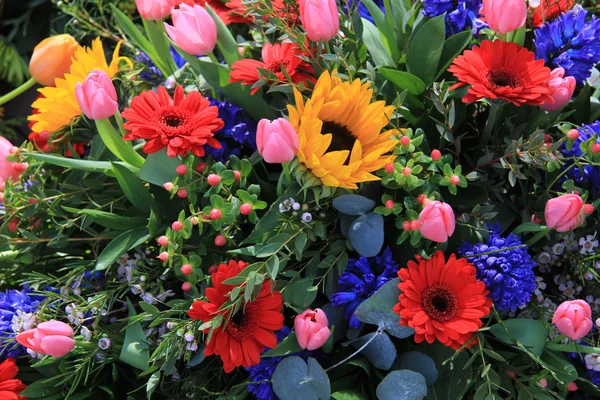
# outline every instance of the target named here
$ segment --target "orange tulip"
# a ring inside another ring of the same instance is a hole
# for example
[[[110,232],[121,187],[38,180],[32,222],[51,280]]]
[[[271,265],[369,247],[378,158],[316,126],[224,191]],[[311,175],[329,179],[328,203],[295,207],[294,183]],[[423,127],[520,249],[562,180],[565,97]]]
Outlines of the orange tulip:
[[[35,48],[29,66],[30,73],[35,80],[41,84],[47,86],[53,86],[56,78],[61,78],[68,72],[72,62],[72,57],[79,46],[77,42],[71,35],[65,34],[50,37],[42,41]]]

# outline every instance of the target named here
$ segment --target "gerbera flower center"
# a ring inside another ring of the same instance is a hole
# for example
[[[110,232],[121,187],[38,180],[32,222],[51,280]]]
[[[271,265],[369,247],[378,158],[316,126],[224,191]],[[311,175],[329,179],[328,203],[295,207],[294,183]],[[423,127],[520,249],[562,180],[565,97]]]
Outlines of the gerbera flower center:
[[[253,303],[247,303],[245,306],[245,311],[242,307],[235,315],[233,315],[227,324],[225,330],[230,336],[240,341],[246,338],[253,336],[254,329],[258,324],[260,319],[258,307]]]
[[[497,86],[508,86],[514,88],[522,86],[520,79],[510,72],[494,70],[489,72],[488,79],[491,83]]]
[[[427,315],[434,320],[441,322],[446,322],[452,320],[455,316],[458,308],[458,304],[456,296],[452,290],[447,285],[441,284],[436,284],[424,290],[422,294],[422,306]]]
[[[183,124],[181,123],[183,122],[181,117],[177,115],[167,115],[163,117],[165,125],[169,126],[170,127],[177,127]]]
[[[323,121],[322,132],[325,134],[329,133],[332,134],[332,140],[327,152],[336,151],[346,150],[351,151],[353,147],[356,140],[357,140],[355,136],[351,133],[349,129],[342,125],[335,122]]]
[[[285,68],[286,72],[289,74],[294,72],[290,67],[290,61],[286,59],[280,59],[282,60],[277,60],[272,62],[268,65],[268,69],[274,73],[278,73],[283,72],[283,68]]]

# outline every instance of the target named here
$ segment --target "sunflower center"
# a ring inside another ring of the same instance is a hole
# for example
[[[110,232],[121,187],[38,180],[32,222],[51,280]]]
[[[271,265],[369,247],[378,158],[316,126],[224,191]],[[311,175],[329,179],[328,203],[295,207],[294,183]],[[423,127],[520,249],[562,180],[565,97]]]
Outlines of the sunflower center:
[[[495,70],[490,72],[488,78],[491,83],[497,86],[504,87],[509,86],[507,87],[515,88],[521,86],[520,79],[513,74],[509,72]]]
[[[242,340],[253,335],[254,329],[258,324],[259,311],[257,306],[253,303],[247,303],[245,309],[241,309],[234,315],[230,319],[225,328],[226,332],[232,337],[237,340]]]
[[[424,290],[422,294],[422,305],[424,310],[430,318],[439,322],[446,322],[451,320],[455,317],[458,307],[458,302],[456,296],[450,288],[446,285],[440,284],[436,284]]]
[[[344,126],[334,122],[324,121],[322,128],[322,133],[326,134],[328,133],[332,134],[332,140],[327,152],[336,151],[346,150],[351,151],[355,143],[356,139],[349,129]]]

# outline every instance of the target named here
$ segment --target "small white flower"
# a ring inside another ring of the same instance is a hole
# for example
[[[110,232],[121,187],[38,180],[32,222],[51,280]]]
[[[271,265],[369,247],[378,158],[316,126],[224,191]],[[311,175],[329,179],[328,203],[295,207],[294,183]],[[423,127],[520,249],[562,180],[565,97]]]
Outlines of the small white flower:
[[[109,338],[101,338],[98,342],[98,346],[101,350],[105,350],[111,347],[111,342]]]
[[[90,342],[92,337],[92,333],[87,327],[83,326],[81,327],[80,334],[82,335],[83,339],[83,341],[88,342]]]
[[[552,261],[552,257],[548,252],[544,251],[545,252],[541,252],[538,256],[538,262],[544,265],[549,263]]]
[[[294,203],[292,207],[293,209],[293,210],[297,211],[300,210],[301,206],[301,204],[296,202],[297,203]]]
[[[552,247],[552,252],[557,255],[561,255],[564,253],[565,247],[563,243],[557,243],[553,246]]]
[[[528,3],[531,8],[538,8],[536,7],[540,6],[541,0],[528,0]]]
[[[101,352],[97,352],[95,357],[97,361],[102,363],[102,362],[106,361],[106,357],[105,353]]]
[[[166,80],[164,86],[168,89],[172,89],[175,87],[176,83],[176,81],[174,77],[173,76],[169,76]]]
[[[164,292],[157,295],[156,298],[158,301],[163,302],[169,297],[171,297],[175,295],[175,294],[172,290],[168,290]]]
[[[301,218],[303,222],[307,223],[311,222],[313,218],[311,213],[307,212],[306,212],[304,213],[303,213]]]
[[[133,285],[131,289],[131,292],[136,295],[143,293],[143,290],[141,286],[139,285]]]
[[[186,345],[186,349],[190,351],[196,351],[198,348],[198,346],[196,342],[191,342],[193,343],[189,343]]]
[[[157,300],[149,293],[145,293],[141,296],[144,301],[149,304],[156,304],[157,302]]]
[[[17,310],[11,321],[11,328],[13,332],[18,333],[30,329],[32,329],[36,322],[35,314],[31,313],[25,313],[21,310]]]
[[[185,335],[184,337],[187,342],[191,342],[194,341],[194,337],[193,333],[188,331]]]
[[[593,275],[590,271],[586,271],[587,272],[584,272],[583,276],[587,281],[588,279],[588,281],[593,279]]]
[[[580,238],[579,243],[580,247],[581,245],[580,252],[581,254],[594,253],[594,249],[598,246],[598,241],[595,236],[597,235],[595,234],[593,235],[588,235],[584,238]]]
[[[77,308],[75,304],[70,304],[65,307],[65,310],[67,314],[67,318],[72,324],[79,325],[81,324],[84,317],[84,316],[83,312],[77,310]]]

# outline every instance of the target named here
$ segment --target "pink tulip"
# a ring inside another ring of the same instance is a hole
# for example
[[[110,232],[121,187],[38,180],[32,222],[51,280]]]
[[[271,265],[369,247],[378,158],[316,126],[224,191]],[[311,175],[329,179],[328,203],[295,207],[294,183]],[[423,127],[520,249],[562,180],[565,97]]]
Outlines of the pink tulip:
[[[13,182],[17,182],[22,172],[27,168],[28,164],[26,163],[11,162],[7,160],[7,157],[12,154],[10,150],[15,147],[10,141],[3,137],[0,137],[0,182],[2,184],[11,177]]]
[[[38,353],[49,355],[53,357],[62,357],[71,352],[74,347],[75,343],[73,339],[74,331],[70,326],[62,322],[54,320],[38,324],[36,328],[27,330],[17,335],[16,340],[25,347]]]
[[[584,221],[584,203],[581,197],[575,194],[565,194],[555,198],[553,198],[547,201],[545,208],[545,218],[547,227],[555,229],[558,232],[565,232],[570,231],[582,225]]]
[[[553,316],[552,323],[555,324],[560,332],[572,340],[578,340],[585,336],[592,328],[592,322],[591,317],[592,313],[589,304],[583,300],[575,300],[571,301],[565,301],[557,308]]]
[[[438,201],[429,201],[419,215],[420,233],[426,238],[433,241],[441,243],[446,242],[450,236],[454,233],[455,227],[455,217],[451,206],[445,203]]]
[[[93,120],[101,120],[106,119],[112,116],[118,111],[117,94],[113,84],[110,78],[104,71],[98,70],[93,70],[88,74],[83,83],[79,82],[76,85],[76,97],[83,113],[89,118]]]
[[[335,0],[299,0],[300,14],[300,18],[309,39],[314,42],[318,42],[321,40],[325,42],[330,40],[338,34],[340,22],[340,17],[337,5]]]
[[[565,70],[562,68],[555,68],[551,74],[552,78],[549,82],[550,90],[550,94],[554,100],[554,103],[547,102],[539,106],[541,109],[550,112],[555,111],[565,106],[569,102],[573,95],[576,85],[576,80],[571,76],[564,78]]]
[[[314,350],[323,346],[327,341],[331,334],[331,332],[328,326],[328,320],[326,314],[320,309],[318,308],[314,310],[308,309],[295,317],[294,324],[295,331],[298,343],[302,349]]]
[[[483,0],[482,12],[489,27],[497,33],[504,34],[520,28],[525,24],[527,16],[527,6],[525,0]]]
[[[153,21],[161,20],[165,18],[170,15],[172,10],[174,7],[174,0],[136,0],[137,9],[143,19],[148,20],[155,20]]]
[[[256,141],[259,154],[262,156],[267,163],[282,163],[291,161],[294,157],[298,150],[299,143],[297,134],[289,121],[283,118],[279,118],[272,121],[265,119],[259,121],[257,129]]]
[[[207,11],[199,5],[190,6],[186,4],[182,3],[179,9],[174,10],[172,13],[173,26],[165,23],[166,30],[169,36],[181,49],[190,54],[201,56],[209,54],[213,51],[217,40],[217,30],[215,22]]]

